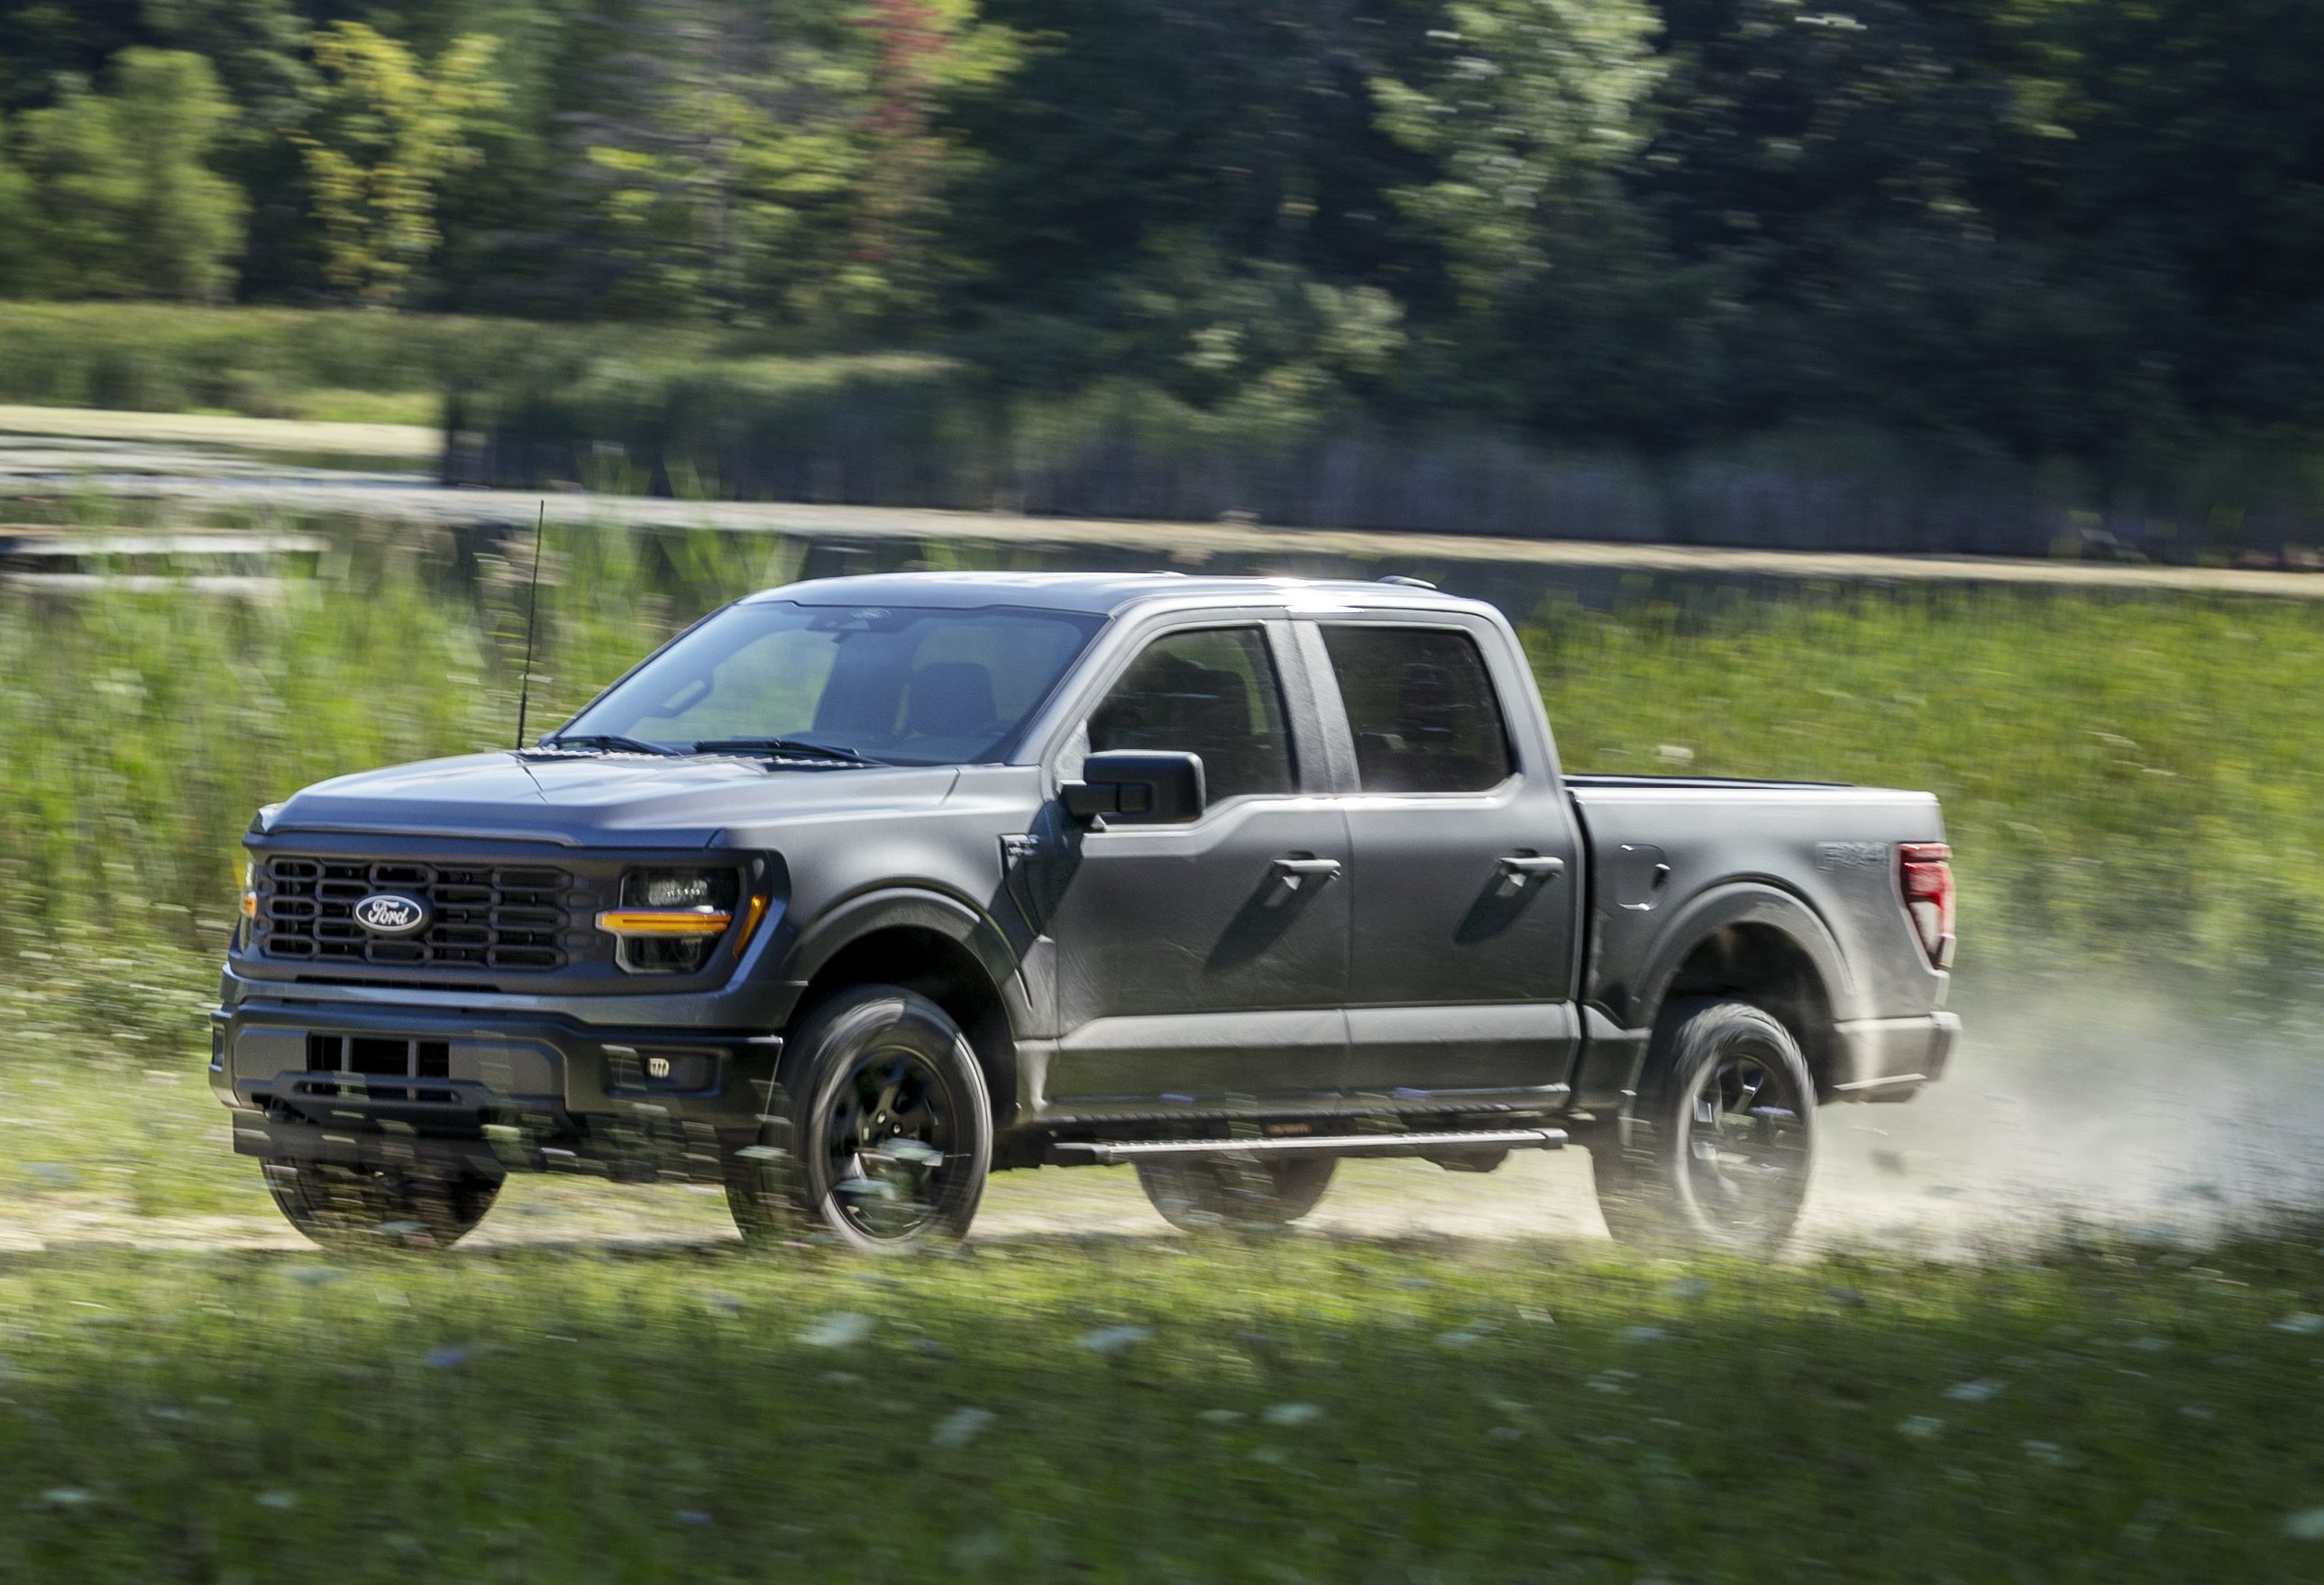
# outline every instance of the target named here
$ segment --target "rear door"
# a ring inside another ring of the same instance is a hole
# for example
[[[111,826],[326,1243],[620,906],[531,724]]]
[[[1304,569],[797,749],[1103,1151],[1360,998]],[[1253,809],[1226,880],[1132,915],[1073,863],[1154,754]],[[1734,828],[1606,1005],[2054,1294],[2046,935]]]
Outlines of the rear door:
[[[1580,1039],[1574,990],[1582,878],[1577,825],[1559,783],[1532,680],[1517,667],[1514,637],[1466,613],[1397,612],[1321,617],[1301,628],[1327,731],[1342,733],[1351,767],[1342,798],[1351,841],[1350,1087],[1360,1091],[1458,1092],[1536,1090],[1565,1083]]]
[[[1344,875],[1350,847],[1340,802],[1316,782],[1315,715],[1286,621],[1208,619],[1166,625],[1148,635],[1110,681],[1055,765],[1059,779],[1073,777],[1084,752],[1118,749],[1191,751],[1204,759],[1209,804],[1200,819],[1184,825],[1062,828],[1055,852],[1045,855],[1039,913],[1053,944],[1060,1046],[1049,1070],[1048,1096],[1054,1103],[1294,1098],[1333,1092],[1343,1071],[1350,906]]]

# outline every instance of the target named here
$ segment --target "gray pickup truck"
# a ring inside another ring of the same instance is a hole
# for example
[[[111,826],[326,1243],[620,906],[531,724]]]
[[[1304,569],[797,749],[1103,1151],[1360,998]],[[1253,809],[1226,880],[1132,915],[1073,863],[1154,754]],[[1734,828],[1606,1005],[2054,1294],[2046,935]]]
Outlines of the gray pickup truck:
[[[830,578],[747,596],[686,630],[539,744],[337,778],[261,811],[248,833],[249,878],[214,1020],[209,1080],[288,1218],[317,1239],[449,1242],[476,1224],[511,1170],[567,1170],[627,1181],[719,1182],[748,1241],[822,1235],[869,1249],[964,1235],[992,1170],[1131,1163],[1159,1212],[1182,1226],[1288,1222],[1315,1205],[1341,1157],[1402,1156],[1485,1171],[1518,1149],[1587,1147],[1607,1222],[1619,1239],[1767,1251],[1791,1232],[1807,1188],[1820,1104],[1906,1099],[1944,1070],[1959,1024],[1942,1009],[1954,938],[1949,852],[1932,796],[1819,784],[1564,774],[1518,640],[1496,610],[1420,585],[1145,576],[954,574]]]

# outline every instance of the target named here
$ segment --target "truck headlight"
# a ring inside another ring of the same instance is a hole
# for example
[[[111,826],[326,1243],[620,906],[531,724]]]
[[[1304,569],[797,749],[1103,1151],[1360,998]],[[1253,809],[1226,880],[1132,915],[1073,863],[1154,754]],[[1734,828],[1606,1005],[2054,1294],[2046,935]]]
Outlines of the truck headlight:
[[[733,923],[740,889],[739,876],[732,871],[666,869],[632,871],[622,879],[620,907],[599,913],[596,926],[617,938],[616,961],[624,971],[640,973],[686,973],[699,971]]]

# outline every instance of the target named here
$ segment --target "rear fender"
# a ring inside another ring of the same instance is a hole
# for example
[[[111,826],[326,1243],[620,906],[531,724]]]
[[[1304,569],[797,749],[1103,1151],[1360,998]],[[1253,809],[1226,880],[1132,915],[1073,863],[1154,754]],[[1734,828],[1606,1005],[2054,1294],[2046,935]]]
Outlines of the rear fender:
[[[1733,882],[1699,895],[1674,914],[1649,947],[1644,969],[1630,982],[1630,996],[1609,1009],[1620,1023],[1633,1028],[1651,1027],[1679,971],[1694,950],[1716,932],[1733,926],[1750,925],[1775,928],[1796,945],[1812,964],[1836,1018],[1855,1016],[1859,995],[1844,954],[1830,928],[1809,905],[1794,894],[1761,882]]]

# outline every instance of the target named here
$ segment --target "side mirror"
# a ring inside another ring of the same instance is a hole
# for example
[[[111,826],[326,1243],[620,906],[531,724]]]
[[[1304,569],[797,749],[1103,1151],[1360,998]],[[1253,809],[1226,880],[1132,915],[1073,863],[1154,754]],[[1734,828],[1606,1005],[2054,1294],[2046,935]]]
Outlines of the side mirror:
[[[1065,783],[1060,793],[1067,812],[1084,820],[1103,817],[1115,824],[1173,824],[1194,821],[1204,810],[1206,798],[1203,762],[1197,754],[1173,751],[1112,751],[1090,754],[1084,760],[1081,780]]]

